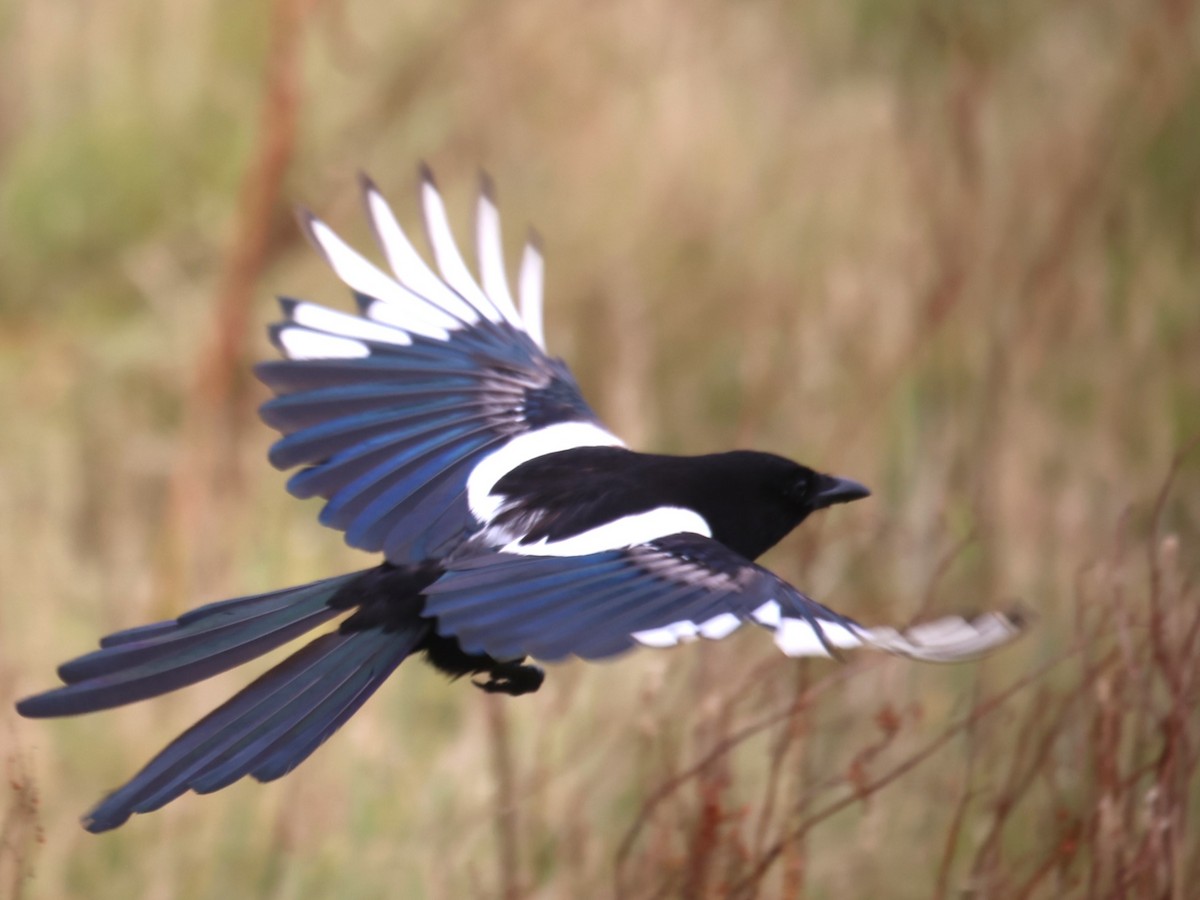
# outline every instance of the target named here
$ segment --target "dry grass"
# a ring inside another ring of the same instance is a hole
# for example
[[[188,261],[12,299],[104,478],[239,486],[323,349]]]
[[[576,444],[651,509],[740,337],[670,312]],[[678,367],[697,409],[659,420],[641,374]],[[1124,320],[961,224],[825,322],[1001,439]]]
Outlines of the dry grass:
[[[860,656],[846,665],[782,660],[762,633],[601,666],[557,666],[540,694],[500,705],[409,666],[326,748],[284,781],[185,799],[99,839],[83,833],[76,817],[178,731],[245,681],[241,674],[128,710],[48,725],[1,713],[0,748],[9,782],[0,805],[0,897],[246,897],[1188,897],[1200,879],[1194,808],[1200,797],[1200,587],[1200,302],[1200,22],[1188,0],[959,4],[930,0],[827,0],[808,4],[653,1],[375,4],[362,1],[116,0],[104,5],[17,2],[0,14],[0,706],[50,683],[53,665],[106,633],[208,601],[363,566],[268,469],[249,362],[270,353],[261,335],[274,292],[345,302],[289,221],[289,202],[302,199],[358,242],[368,238],[355,206],[354,170],[372,171],[412,224],[413,161],[430,160],[463,226],[478,164],[496,175],[513,249],[527,220],[547,237],[549,333],[610,425],[637,444],[672,451],[756,445],[868,482],[876,496],[807,525],[768,558],[772,566],[836,607],[871,623],[1020,600],[1038,616],[1026,640],[980,665],[942,668]]]

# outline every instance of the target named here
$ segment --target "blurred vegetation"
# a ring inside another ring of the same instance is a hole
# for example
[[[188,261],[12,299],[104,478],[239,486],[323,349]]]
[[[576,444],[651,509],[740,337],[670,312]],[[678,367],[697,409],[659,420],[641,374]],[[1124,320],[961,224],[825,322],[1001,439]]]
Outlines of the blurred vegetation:
[[[1187,897],[1200,880],[1199,799],[1200,337],[1200,23],[1191,0],[959,3],[948,0],[369,2],[362,0],[16,2],[0,7],[0,751],[10,777],[0,809],[0,897],[118,897]],[[872,623],[1021,601],[1037,618],[1023,642],[979,664],[942,668],[860,656],[845,664],[783,660],[762,632],[599,666],[556,666],[542,692],[503,705],[409,665],[328,745],[286,780],[184,799],[100,838],[82,832],[76,818],[171,737],[244,683],[246,672],[126,710],[60,723],[18,721],[10,701],[52,683],[53,664],[90,648],[99,635],[223,597],[291,584],[366,564],[286,492],[263,456],[272,436],[253,416],[265,392],[248,377],[278,292],[348,306],[348,299],[291,225],[290,206],[301,201],[365,247],[354,172],[369,170],[415,227],[414,162],[431,162],[465,236],[477,166],[496,176],[513,255],[525,222],[536,222],[548,250],[548,334],[611,426],[640,447],[693,452],[754,445],[868,482],[875,497],[806,523],[767,562],[836,608]]]

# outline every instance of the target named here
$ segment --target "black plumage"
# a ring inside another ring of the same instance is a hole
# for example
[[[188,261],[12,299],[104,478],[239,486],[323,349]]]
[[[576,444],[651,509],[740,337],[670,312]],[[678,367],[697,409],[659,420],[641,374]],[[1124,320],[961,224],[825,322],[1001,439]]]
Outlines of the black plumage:
[[[493,488],[506,499],[493,523],[511,526],[522,534],[522,545],[542,540],[556,541],[575,536],[600,524],[662,507],[679,507],[696,511],[708,524],[713,538],[748,559],[757,558],[781,540],[813,512],[830,505],[867,497],[869,492],[857,483],[816,473],[785,458],[753,451],[738,451],[690,457],[637,453],[621,447],[581,447],[531,459],[505,475]]]
[[[662,647],[697,638],[721,639],[748,621],[771,630],[784,653],[828,655],[863,644],[920,659],[951,660],[981,653],[1012,637],[1020,625],[1011,614],[952,617],[907,630],[865,628],[823,606],[752,562],[815,511],[868,496],[866,488],[770,454],[742,451],[694,457],[643,454],[626,449],[589,407],[565,364],[544,353],[541,322],[542,257],[534,244],[527,245],[519,273],[520,312],[508,289],[497,214],[489,190],[481,191],[477,213],[479,279],[470,273],[453,240],[441,199],[426,171],[421,186],[426,225],[438,272],[420,258],[373,185],[363,182],[367,212],[393,275],[375,267],[309,213],[300,218],[311,240],[356,297],[358,316],[291,299],[281,300],[285,320],[271,327],[271,339],[287,358],[258,365],[257,375],[277,395],[260,409],[264,421],[283,435],[269,451],[273,466],[298,470],[287,483],[291,494],[325,499],[320,522],[343,531],[349,545],[385,556],[374,568],[271,593],[210,604],[171,621],[123,631],[101,640],[101,648],[60,666],[62,686],[19,702],[22,716],[72,716],[157,696],[237,666],[323,625],[332,626],[183,734],[89,814],[85,827],[102,832],[191,790],[208,793],[247,775],[268,782],[297,766],[353,714],[405,658],[418,653],[450,676],[482,674],[481,689],[517,695],[539,689],[545,673],[527,660],[601,659],[639,644]]]

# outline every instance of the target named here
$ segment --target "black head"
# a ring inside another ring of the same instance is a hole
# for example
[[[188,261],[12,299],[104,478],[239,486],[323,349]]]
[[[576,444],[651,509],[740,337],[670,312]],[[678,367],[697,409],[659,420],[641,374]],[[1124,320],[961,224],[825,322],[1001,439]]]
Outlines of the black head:
[[[759,556],[789,533],[815,511],[834,505],[868,497],[871,491],[858,482],[821,473],[779,456],[749,451],[737,451],[704,458],[711,478],[702,503],[708,509],[698,509],[712,526],[714,538],[752,559]]]
[[[848,479],[817,472],[804,466],[797,465],[795,474],[786,479],[785,495],[802,516],[801,520],[813,512],[834,505],[865,498],[870,495],[870,491],[861,483]]]

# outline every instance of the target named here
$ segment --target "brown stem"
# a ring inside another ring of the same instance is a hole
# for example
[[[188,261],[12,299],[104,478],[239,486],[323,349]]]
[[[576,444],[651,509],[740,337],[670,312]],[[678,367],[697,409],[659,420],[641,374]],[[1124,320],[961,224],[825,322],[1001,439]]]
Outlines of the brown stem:
[[[729,897],[744,897],[767,872],[787,846],[821,822],[860,801],[863,796],[872,794],[892,783],[934,755],[959,734],[998,709],[1014,696],[1032,684],[1036,683],[1054,669],[1079,653],[1078,647],[1073,649],[1041,666],[977,706],[964,718],[946,729],[919,751],[913,754],[883,775],[861,786],[842,799],[829,804],[807,817],[775,843],[746,877],[730,891]],[[1111,664],[1115,656],[1111,654],[1098,665],[1105,667]]]
[[[168,595],[186,594],[190,575],[189,554],[183,547],[186,534],[211,533],[215,488],[236,481],[236,439],[245,393],[241,364],[248,339],[249,313],[256,286],[269,257],[272,223],[280,204],[283,183],[294,153],[302,81],[300,55],[303,22],[310,6],[303,0],[273,0],[270,15],[270,41],[265,66],[259,136],[256,150],[243,175],[230,246],[224,260],[214,303],[211,331],[198,361],[185,404],[182,444],[172,476],[167,501],[168,543],[165,571],[160,571]]]
[[[503,698],[491,696],[484,698],[496,791],[494,824],[498,844],[501,896],[505,900],[515,900],[520,896],[519,873],[518,819],[513,759],[507,709]]]

